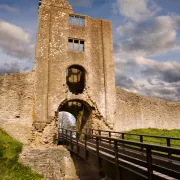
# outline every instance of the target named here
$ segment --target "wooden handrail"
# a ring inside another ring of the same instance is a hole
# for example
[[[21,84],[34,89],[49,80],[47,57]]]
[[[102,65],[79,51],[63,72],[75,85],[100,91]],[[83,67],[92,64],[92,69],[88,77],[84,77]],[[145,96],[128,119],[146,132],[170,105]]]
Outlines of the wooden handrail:
[[[120,139],[107,137],[106,136],[102,136],[90,134],[85,134],[87,133],[82,132],[82,134],[87,135],[91,137],[93,137],[93,139],[94,139],[98,138],[99,140],[100,141],[104,139],[112,142],[115,141],[119,142],[117,143],[123,143],[121,144],[128,145],[137,146],[141,148],[149,148],[149,147],[153,150],[157,150],[163,152],[171,152],[172,154],[174,153],[178,155],[180,155],[180,148],[167,147],[158,145],[144,143],[131,141],[129,140]],[[64,129],[66,133],[66,139],[67,137],[67,131],[72,132],[72,130],[70,130]]]
[[[158,138],[162,138],[167,139],[168,138],[174,140],[180,140],[180,138],[175,137],[163,136],[150,135],[146,134],[139,134],[133,133],[121,132],[113,131],[101,130],[93,129],[93,131],[97,131],[100,132],[98,131],[104,132],[108,132],[106,133],[110,132],[116,134],[118,134],[130,135],[139,136],[149,137]],[[88,128],[88,129],[92,130],[89,128]]]
[[[61,140],[66,147],[68,147],[74,152],[80,155],[84,152],[83,158],[88,161],[90,151],[94,150],[97,157],[98,166],[101,170],[102,166],[102,162],[107,159],[108,156],[112,158],[111,163],[112,160],[116,168],[116,179],[119,180],[121,172],[120,173],[121,168],[118,167],[123,166],[123,162],[124,164],[123,157],[124,157],[126,161],[131,163],[132,168],[128,169],[134,171],[136,163],[145,168],[146,170],[146,177],[150,180],[152,180],[154,175],[154,171],[161,173],[162,169],[166,176],[170,174],[171,176],[176,178],[180,176],[180,172],[176,169],[180,167],[180,148],[174,148],[169,146],[167,147],[163,146],[143,143],[143,135],[140,139],[142,142],[136,142],[128,140],[121,139],[103,136],[100,132],[97,135],[89,133],[86,131],[81,133],[71,130],[65,129],[60,128],[59,135],[61,136]],[[156,160],[164,162],[161,166],[155,163]],[[132,155],[133,151],[136,152],[136,156],[135,157]],[[109,136],[111,136],[111,131],[108,130]],[[76,132],[76,138],[72,134]],[[91,129],[90,132],[96,131]],[[172,163],[173,159],[176,163]],[[170,140],[168,139],[167,143],[169,143]],[[83,135],[81,139],[80,135]],[[137,157],[137,151],[139,153]],[[175,167],[176,170],[172,169]],[[131,154],[128,154],[129,151]],[[83,148],[83,150],[79,148]],[[106,156],[104,159],[104,155]],[[143,174],[139,174],[143,176]]]

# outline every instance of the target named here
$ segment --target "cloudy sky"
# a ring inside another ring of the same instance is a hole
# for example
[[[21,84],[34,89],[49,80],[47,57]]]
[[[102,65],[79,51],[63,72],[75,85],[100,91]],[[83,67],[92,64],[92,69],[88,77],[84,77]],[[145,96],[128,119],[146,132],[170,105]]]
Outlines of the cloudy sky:
[[[169,100],[172,101],[180,101],[180,0],[68,0],[73,7],[75,12],[79,14],[85,14],[90,16],[111,20],[113,27],[114,51],[116,85],[131,92],[136,92],[143,95],[151,96]],[[34,52],[37,29],[37,23],[38,15],[37,11],[38,7],[38,0],[0,0],[0,74],[15,72],[27,72],[33,68],[34,62]]]

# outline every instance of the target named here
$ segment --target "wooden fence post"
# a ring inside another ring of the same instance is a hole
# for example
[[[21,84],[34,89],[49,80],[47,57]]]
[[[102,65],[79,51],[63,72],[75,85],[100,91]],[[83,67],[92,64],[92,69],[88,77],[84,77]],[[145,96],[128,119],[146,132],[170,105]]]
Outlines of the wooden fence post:
[[[140,135],[140,142],[143,143],[143,135]],[[142,152],[143,151],[143,147],[141,147]]]
[[[93,141],[93,129],[91,129],[92,139]]]
[[[172,139],[168,138],[166,139],[167,141],[167,147],[171,147],[171,143],[170,140]],[[168,151],[168,158],[171,159],[171,151]]]
[[[118,143],[116,139],[114,142],[114,147],[115,157],[116,171],[116,180],[120,180],[120,172],[118,160]]]
[[[101,130],[98,130],[99,137],[100,135],[101,137]],[[100,137],[100,142],[101,142],[101,138]]]
[[[64,145],[65,144],[64,141],[64,129],[62,129],[62,144]]]
[[[72,131],[70,131],[70,146],[72,151],[73,151],[73,147],[72,138]]]
[[[79,142],[79,135],[77,131],[76,133],[76,142],[77,150],[77,154],[79,154],[79,145],[78,140]]]
[[[67,129],[65,130],[66,132],[66,146],[68,146],[68,142],[67,133]]]
[[[147,163],[148,176],[148,180],[152,180],[153,171],[152,166],[152,152],[150,147],[147,147],[146,149]]]
[[[99,151],[99,137],[96,137],[96,148],[97,154],[98,162],[99,170],[101,167],[101,159]]]
[[[85,134],[85,142],[84,140],[85,144],[85,160],[89,159],[88,158],[87,143],[87,134]]]
[[[125,136],[124,138],[124,133],[122,133],[122,140],[124,140]],[[124,142],[122,147],[125,148]]]
[[[109,130],[109,139],[110,137],[109,141],[110,146],[111,144],[111,132]]]

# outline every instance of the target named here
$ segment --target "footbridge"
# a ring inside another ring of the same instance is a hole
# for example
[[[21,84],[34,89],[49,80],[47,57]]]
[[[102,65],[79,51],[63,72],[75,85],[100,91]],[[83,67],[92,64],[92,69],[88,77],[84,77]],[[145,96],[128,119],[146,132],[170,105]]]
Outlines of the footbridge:
[[[180,138],[167,137],[161,136],[154,136],[138,134],[132,134],[120,132],[106,131],[90,129],[86,129],[85,132],[81,133],[75,131],[59,128],[58,138],[59,144],[63,145],[71,152],[76,154],[89,162],[89,163],[98,168],[106,175],[113,180],[142,180],[146,179],[151,180],[158,180],[167,179],[169,180],[180,179],[180,148],[173,147],[173,142],[178,141],[180,142]],[[157,139],[164,140],[165,144],[161,145],[156,145],[152,143],[147,143],[143,140],[148,137]],[[126,140],[131,136],[133,140]]]

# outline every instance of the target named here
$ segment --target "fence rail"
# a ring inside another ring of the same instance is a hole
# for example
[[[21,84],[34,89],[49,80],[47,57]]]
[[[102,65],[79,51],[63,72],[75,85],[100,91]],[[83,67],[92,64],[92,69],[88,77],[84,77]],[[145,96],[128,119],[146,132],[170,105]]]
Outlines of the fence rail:
[[[96,155],[98,167],[102,169],[102,161],[107,161],[113,164],[116,170],[116,176],[114,179],[118,180],[122,178],[122,169],[125,169],[145,179],[153,180],[159,177],[163,179],[171,179],[169,178],[180,179],[180,149],[170,147],[168,139],[167,147],[156,145],[143,143],[142,138],[148,135],[140,135],[140,142],[137,142],[126,140],[121,137],[121,139],[117,136],[119,138],[112,137],[112,133],[120,134],[123,135],[123,133],[114,132],[110,131],[105,131],[98,130],[88,129],[83,134],[78,132],[59,128],[59,142],[66,146],[69,150],[74,152],[82,157],[87,160],[90,158],[90,152]],[[160,138],[173,139],[175,138],[166,137],[154,136]],[[105,132],[109,135],[107,136],[101,136]],[[178,137],[176,140],[180,140]]]
[[[116,137],[125,140],[133,140],[138,141],[142,143],[145,141],[146,142],[149,144],[152,143],[158,143],[163,144],[168,147],[176,146],[180,147],[180,138],[174,137],[163,136],[159,136],[143,134],[139,134],[123,132],[109,131],[103,130],[89,129],[85,129],[86,133],[94,134],[98,135],[97,134],[101,136],[101,135],[109,137]],[[145,138],[154,138],[154,141],[153,141],[145,140]],[[177,141],[179,145],[171,143],[173,142],[171,141]],[[164,140],[164,143],[162,142],[155,141],[156,140]]]

